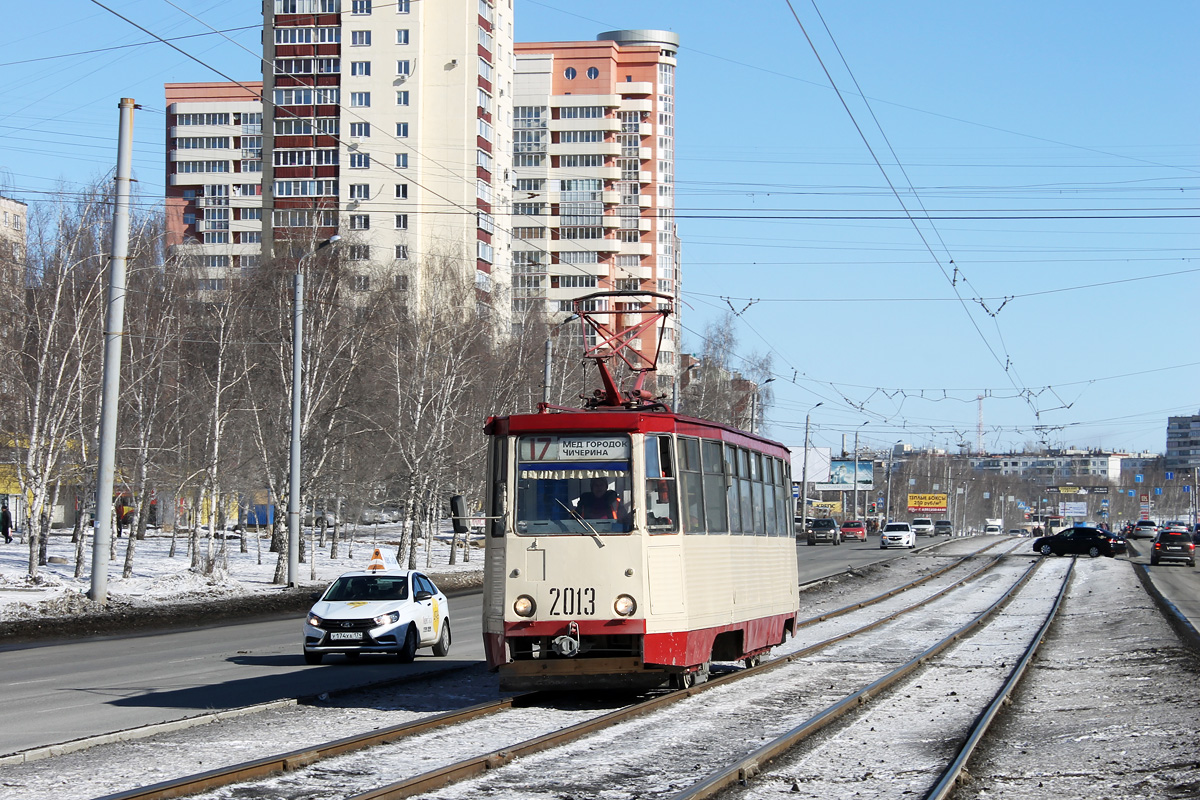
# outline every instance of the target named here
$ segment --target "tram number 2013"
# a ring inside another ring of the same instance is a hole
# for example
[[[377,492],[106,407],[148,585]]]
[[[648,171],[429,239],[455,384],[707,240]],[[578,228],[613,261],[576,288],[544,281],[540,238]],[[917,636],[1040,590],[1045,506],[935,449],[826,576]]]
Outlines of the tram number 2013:
[[[561,616],[590,616],[595,614],[595,604],[596,590],[590,587],[586,588],[563,588],[553,587],[548,590],[553,600],[550,611],[550,615]]]

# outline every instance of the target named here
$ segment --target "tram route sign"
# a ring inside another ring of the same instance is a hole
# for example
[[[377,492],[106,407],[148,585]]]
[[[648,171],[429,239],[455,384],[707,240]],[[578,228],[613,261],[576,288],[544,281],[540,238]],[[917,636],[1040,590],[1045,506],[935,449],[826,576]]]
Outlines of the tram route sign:
[[[604,436],[548,436],[524,436],[520,442],[520,459],[525,462],[594,461],[628,460],[630,456],[630,441],[628,437],[620,435]]]
[[[909,512],[945,512],[947,509],[947,495],[944,493],[930,493],[920,494],[908,493],[907,507]]]

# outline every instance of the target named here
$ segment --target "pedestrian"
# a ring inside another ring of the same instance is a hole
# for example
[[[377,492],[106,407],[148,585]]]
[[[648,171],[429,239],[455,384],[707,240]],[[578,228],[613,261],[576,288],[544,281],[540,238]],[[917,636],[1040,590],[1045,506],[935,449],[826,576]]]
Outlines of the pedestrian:
[[[0,534],[3,535],[5,543],[11,543],[13,539],[11,534],[12,528],[12,521],[10,512],[8,506],[7,500],[0,501]]]

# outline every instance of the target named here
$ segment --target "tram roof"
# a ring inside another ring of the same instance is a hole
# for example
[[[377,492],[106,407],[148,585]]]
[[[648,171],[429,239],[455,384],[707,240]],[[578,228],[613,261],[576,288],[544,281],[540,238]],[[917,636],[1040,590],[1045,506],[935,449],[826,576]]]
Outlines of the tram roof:
[[[729,443],[752,447],[788,459],[790,450],[781,443],[718,422],[671,413],[630,410],[617,411],[589,411],[510,415],[489,418],[484,430],[485,434],[498,436],[537,433],[583,434],[589,432],[618,433],[674,433],[718,440]]]

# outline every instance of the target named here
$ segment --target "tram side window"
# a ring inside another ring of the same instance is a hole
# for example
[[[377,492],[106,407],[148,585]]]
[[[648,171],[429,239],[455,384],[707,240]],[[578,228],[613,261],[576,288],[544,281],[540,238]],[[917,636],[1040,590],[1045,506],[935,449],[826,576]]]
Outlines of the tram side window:
[[[646,509],[647,529],[652,533],[665,533],[678,531],[678,514],[672,441],[670,436],[647,436],[645,449],[646,461]]]
[[[743,534],[751,534],[755,531],[754,514],[752,461],[750,452],[743,448],[738,448],[738,465],[739,491],[741,503],[741,525]]]
[[[690,534],[705,534],[705,507],[700,454],[700,444],[699,439],[679,437],[679,471],[682,487],[684,532]]]
[[[737,448],[732,445],[725,445],[725,465],[728,507],[729,529],[731,534],[742,534],[742,520],[741,511],[738,454]]]
[[[765,531],[768,536],[776,535],[777,524],[776,515],[776,470],[775,459],[769,456],[763,456],[763,478]]]
[[[702,463],[704,474],[704,513],[707,530],[711,534],[729,532],[726,488],[727,484],[721,443],[713,441],[702,441]]]
[[[789,485],[784,461],[774,458],[775,470],[774,488],[775,498],[775,511],[776,515],[775,528],[775,535],[782,536],[792,536],[791,518],[789,510],[787,489]]]
[[[506,500],[507,486],[507,439],[497,436],[492,439],[492,481],[490,507],[487,513],[492,519],[488,520],[491,536],[496,537],[502,537],[506,534],[507,522],[506,518],[507,506]]]
[[[766,535],[764,488],[764,481],[763,456],[758,453],[750,453],[752,480],[752,505],[754,513],[754,531],[756,535]]]

